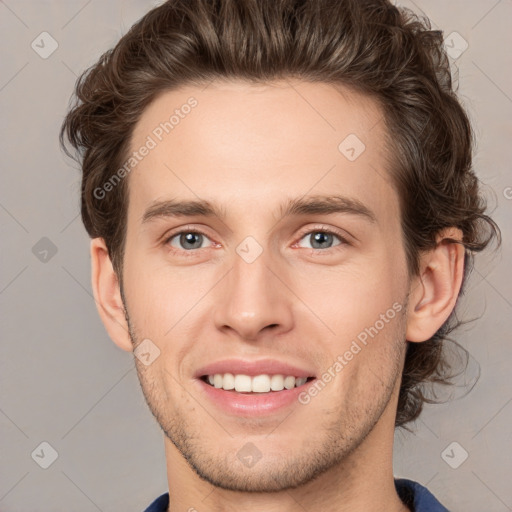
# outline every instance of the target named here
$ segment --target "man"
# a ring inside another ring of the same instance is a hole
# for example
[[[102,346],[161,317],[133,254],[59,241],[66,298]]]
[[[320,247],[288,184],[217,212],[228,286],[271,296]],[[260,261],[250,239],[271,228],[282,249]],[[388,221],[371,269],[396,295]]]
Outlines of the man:
[[[487,215],[471,165],[471,126],[453,91],[441,33],[385,1],[327,0],[170,0],[147,14],[77,82],[76,101],[60,132],[79,151],[82,167],[82,218],[91,238],[92,284],[99,313],[112,340],[124,350],[132,351],[146,402],[164,432],[169,491],[152,503],[146,511],[300,511],[441,511],[446,510],[421,484],[392,477],[393,430],[418,417],[425,399],[422,383],[447,379],[442,340],[454,326],[452,313],[475,251],[483,250],[499,230]]]

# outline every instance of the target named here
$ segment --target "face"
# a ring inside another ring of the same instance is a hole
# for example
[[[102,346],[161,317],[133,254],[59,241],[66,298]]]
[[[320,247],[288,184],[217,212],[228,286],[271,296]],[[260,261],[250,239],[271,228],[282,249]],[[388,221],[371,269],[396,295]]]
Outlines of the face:
[[[249,491],[274,491],[302,485],[360,452],[378,435],[392,437],[396,400],[405,349],[405,310],[409,283],[401,234],[398,198],[388,176],[383,113],[371,99],[325,83],[277,82],[260,86],[215,82],[204,88],[188,87],[161,95],[144,112],[132,136],[132,150],[151,145],[129,175],[129,202],[123,276],[124,301],[134,348],[144,342],[145,363],[136,357],[137,370],[146,401],[175,451],[203,478],[221,488]],[[162,124],[175,114],[172,129]]]

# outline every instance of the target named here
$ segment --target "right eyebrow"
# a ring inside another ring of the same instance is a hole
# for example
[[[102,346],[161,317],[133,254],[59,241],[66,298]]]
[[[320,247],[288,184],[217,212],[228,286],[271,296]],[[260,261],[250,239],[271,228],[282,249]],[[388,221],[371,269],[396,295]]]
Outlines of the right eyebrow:
[[[150,207],[147,208],[142,217],[142,222],[143,224],[157,218],[161,218],[187,216],[200,216],[211,217],[216,216],[220,218],[224,218],[224,212],[218,210],[207,201],[203,200],[189,200],[183,201],[167,200],[153,203]]]

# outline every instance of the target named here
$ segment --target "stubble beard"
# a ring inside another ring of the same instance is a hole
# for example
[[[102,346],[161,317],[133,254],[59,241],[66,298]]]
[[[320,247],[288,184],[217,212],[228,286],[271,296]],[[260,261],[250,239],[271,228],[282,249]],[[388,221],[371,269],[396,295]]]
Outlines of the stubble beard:
[[[181,396],[186,407],[182,406],[178,400],[172,401],[164,386],[159,385],[143,363],[134,358],[141,387],[147,405],[167,438],[176,448],[198,476],[215,487],[232,491],[262,493],[279,492],[304,486],[326,472],[342,465],[345,471],[351,471],[350,457],[374,428],[390,401],[398,380],[401,376],[405,344],[395,341],[393,349],[392,368],[384,382],[379,376],[380,393],[374,393],[364,405],[348,408],[341,403],[326,411],[312,413],[315,417],[322,413],[323,421],[322,432],[311,433],[310,428],[304,424],[305,433],[300,446],[295,447],[287,456],[269,454],[265,457],[265,440],[269,431],[262,433],[260,447],[263,456],[252,468],[243,468],[236,452],[248,441],[238,437],[232,451],[215,451],[214,445],[222,444],[220,440],[209,442],[202,432],[202,428],[212,431],[207,425],[216,421],[205,412],[202,404],[196,403],[187,390],[183,390]],[[125,315],[133,345],[137,346],[141,340],[136,335],[125,304]],[[396,340],[402,340],[403,322],[401,318],[393,335]],[[203,411],[207,418],[194,421],[191,410]],[[296,426],[292,413],[279,427],[284,428],[290,425]],[[219,418],[217,431],[231,439],[222,427]],[[175,383],[176,388],[180,387],[180,383]]]

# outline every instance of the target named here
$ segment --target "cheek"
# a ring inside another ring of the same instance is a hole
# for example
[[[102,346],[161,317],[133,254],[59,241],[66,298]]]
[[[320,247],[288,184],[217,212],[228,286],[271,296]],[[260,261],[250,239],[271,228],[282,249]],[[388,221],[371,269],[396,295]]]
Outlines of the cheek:
[[[393,304],[402,302],[404,289],[403,276],[399,275],[394,267],[393,258],[373,257],[375,258],[365,258],[363,262],[328,272],[323,271],[316,274],[312,270],[306,279],[295,281],[297,288],[297,295],[302,298],[308,310],[308,316],[314,315],[319,321],[315,321],[327,335],[326,340],[330,339],[333,344],[341,346],[352,341],[359,333],[372,326],[379,320],[381,315],[391,310],[385,319],[395,315],[397,305],[393,311]]]
[[[358,409],[379,402],[390,392],[396,381],[405,347],[404,310],[399,301],[380,301],[372,297],[352,309],[339,323],[336,340],[329,349],[330,355],[330,365],[337,360],[343,367],[338,373],[341,378],[336,380],[336,385],[340,397],[352,404],[357,404]]]
[[[196,269],[192,266],[185,267],[173,266],[160,255],[150,255],[132,252],[129,261],[126,257],[125,287],[129,301],[129,313],[137,327],[137,332],[142,336],[164,341],[176,335],[188,326],[193,326],[201,312],[200,307],[212,292],[219,277],[214,268],[205,266],[200,269]]]
[[[137,328],[139,335],[146,337],[156,336],[160,337],[172,326],[173,312],[177,310],[172,303],[173,298],[179,297],[174,288],[163,275],[164,269],[157,269],[149,258],[145,258],[132,250],[129,257],[125,258],[124,286],[128,302],[128,308],[130,316]]]

